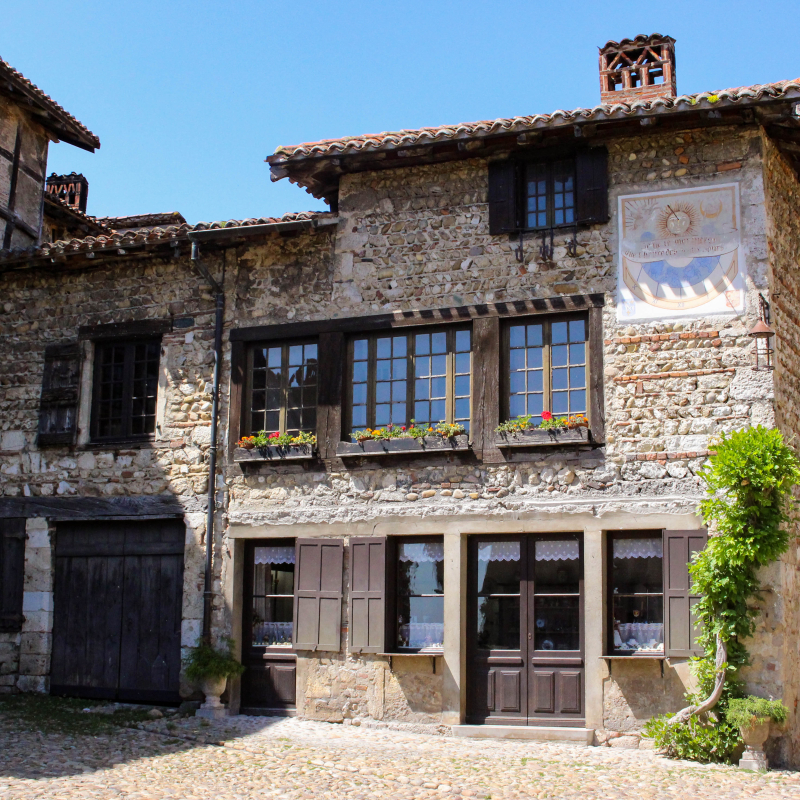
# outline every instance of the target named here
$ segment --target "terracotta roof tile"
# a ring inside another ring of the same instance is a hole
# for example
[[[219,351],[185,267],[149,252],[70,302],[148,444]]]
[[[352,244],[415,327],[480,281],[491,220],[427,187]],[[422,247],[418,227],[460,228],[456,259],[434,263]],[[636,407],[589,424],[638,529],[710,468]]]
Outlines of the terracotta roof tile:
[[[68,142],[70,134],[72,138],[71,143],[89,150],[93,150],[100,147],[100,141],[98,137],[48,95],[6,62],[0,58],[0,87],[4,83],[3,92],[10,88],[12,96],[15,91],[20,92],[28,98],[41,109],[47,112],[69,133],[67,137],[59,137]],[[41,122],[46,127],[50,127],[45,120]]]
[[[699,109],[713,109],[739,103],[747,104],[767,99],[800,98],[800,78],[773,83],[741,87],[712,92],[704,92],[672,98],[663,98],[610,105],[599,105],[589,109],[557,110],[551,113],[430,127],[307,142],[292,146],[281,146],[266,160],[274,167],[303,160],[364,152],[396,149],[458,139],[475,138],[590,122],[656,115]],[[273,181],[285,176],[279,170],[273,176]]]
[[[184,223],[180,225],[119,232],[111,232],[107,235],[102,235],[45,243],[37,247],[9,250],[0,250],[0,263],[21,262],[44,259],[51,259],[76,254],[111,252],[133,246],[187,240],[189,232],[233,228],[241,228],[290,222],[308,220],[320,223],[326,220],[336,221],[337,215],[331,212],[292,212],[279,217],[256,218],[198,223],[194,226]]]
[[[45,215],[47,217],[48,207],[57,209],[66,214],[70,215],[77,221],[88,225],[98,233],[106,233],[110,235],[113,231],[112,228],[104,224],[104,220],[101,220],[86,214],[79,209],[70,205],[56,194],[49,192],[44,193],[45,209]]]

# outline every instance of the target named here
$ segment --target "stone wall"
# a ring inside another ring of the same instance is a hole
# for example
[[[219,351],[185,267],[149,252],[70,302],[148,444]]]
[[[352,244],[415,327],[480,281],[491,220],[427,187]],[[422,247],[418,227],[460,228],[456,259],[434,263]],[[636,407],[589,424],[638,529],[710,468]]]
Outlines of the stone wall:
[[[772,315],[771,326],[778,332],[775,341],[775,414],[778,425],[795,445],[800,431],[800,372],[797,367],[800,350],[800,184],[794,171],[769,138],[764,137],[765,194],[767,214],[767,244],[770,266],[769,297]],[[800,639],[800,582],[798,578],[800,559],[800,533],[795,527],[788,551],[779,562],[764,572],[763,584],[774,587],[774,592],[764,594],[755,647],[750,648],[754,658],[748,673],[750,685],[784,700],[790,709],[790,746],[785,737],[780,755],[785,762],[797,764],[800,759],[800,724],[796,712],[800,689],[800,655],[797,644]]]
[[[15,103],[4,97],[0,99],[0,148],[14,154],[18,130],[20,135],[20,167],[17,178],[14,208],[16,214],[35,231],[39,231],[42,223],[42,195],[44,191],[49,137],[43,128],[32,121],[30,115],[26,113]],[[8,208],[10,184],[12,169],[9,161],[3,157],[0,161],[0,207]],[[38,242],[18,227],[12,234],[11,247],[30,247]],[[5,220],[0,228],[5,231]]]

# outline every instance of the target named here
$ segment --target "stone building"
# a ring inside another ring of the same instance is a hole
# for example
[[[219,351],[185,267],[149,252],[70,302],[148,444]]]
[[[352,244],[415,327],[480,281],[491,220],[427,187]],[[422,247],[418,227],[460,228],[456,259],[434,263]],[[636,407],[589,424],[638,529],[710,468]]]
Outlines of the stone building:
[[[97,221],[116,232],[1,254],[4,353],[0,513],[8,531],[26,531],[20,625],[0,646],[3,686],[86,695],[175,699],[193,692],[180,678],[176,654],[201,632],[204,588],[213,611],[204,617],[216,637],[230,635],[248,669],[226,694],[231,712],[288,713],[331,722],[429,726],[463,735],[514,735],[637,748],[645,719],[681,707],[694,645],[687,560],[707,536],[695,509],[703,491],[697,475],[718,433],[758,423],[798,432],[798,304],[800,80],[677,97],[673,39],[656,35],[609,43],[600,50],[602,104],[593,108],[280,147],[269,159],[273,180],[288,178],[330,206],[329,212],[198,226]],[[792,710],[799,693],[797,552],[795,548],[764,574],[766,592],[746,678],[753,693],[781,697]],[[222,308],[219,460],[209,493],[216,309]],[[399,427],[453,425],[451,437],[368,439],[350,434],[391,424]],[[314,447],[241,448],[238,441],[259,431],[316,435]],[[570,429],[498,433],[501,424],[519,416],[574,418]],[[777,762],[800,764],[800,730],[793,710],[790,726],[771,740]],[[775,331],[769,370],[749,333],[760,321]],[[204,580],[208,498],[214,503],[213,571]],[[166,619],[157,636],[148,620]],[[116,657],[97,649],[114,641]]]

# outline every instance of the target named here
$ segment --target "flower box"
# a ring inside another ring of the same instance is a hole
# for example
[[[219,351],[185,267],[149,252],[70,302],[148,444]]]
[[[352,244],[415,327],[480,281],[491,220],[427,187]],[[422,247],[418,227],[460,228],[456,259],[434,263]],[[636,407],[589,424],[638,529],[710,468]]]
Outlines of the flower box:
[[[380,456],[390,454],[412,454],[442,452],[461,452],[470,450],[469,438],[467,434],[463,434],[448,438],[437,436],[428,436],[416,439],[412,438],[368,439],[361,442],[340,442],[337,446],[336,455],[343,458],[351,457]]]
[[[259,462],[272,461],[277,462],[309,460],[315,458],[315,447],[311,445],[299,445],[277,446],[272,445],[260,448],[245,448],[237,447],[234,451],[233,461],[241,463],[246,462]]]
[[[572,428],[530,429],[524,431],[496,433],[495,443],[498,448],[518,448],[588,443],[590,439],[589,429],[585,427]]]

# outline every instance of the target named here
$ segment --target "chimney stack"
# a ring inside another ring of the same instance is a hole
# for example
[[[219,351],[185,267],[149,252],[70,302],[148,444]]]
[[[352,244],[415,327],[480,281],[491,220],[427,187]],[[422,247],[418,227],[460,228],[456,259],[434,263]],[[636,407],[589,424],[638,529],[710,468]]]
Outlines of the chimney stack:
[[[620,42],[609,41],[599,51],[599,63],[602,104],[631,103],[640,100],[651,101],[661,98],[673,98],[677,96],[676,86],[674,38],[657,34],[640,35],[632,39],[624,39]]]
[[[73,173],[66,175],[57,175],[53,172],[46,182],[46,189],[48,193],[57,197],[73,208],[86,213],[88,193],[88,180],[81,174]]]

